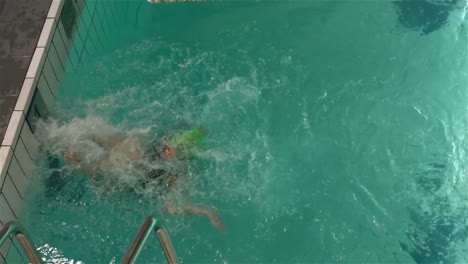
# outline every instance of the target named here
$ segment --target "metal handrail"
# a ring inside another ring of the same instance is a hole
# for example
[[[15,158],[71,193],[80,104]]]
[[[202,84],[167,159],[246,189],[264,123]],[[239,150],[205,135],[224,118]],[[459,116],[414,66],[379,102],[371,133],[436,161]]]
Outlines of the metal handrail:
[[[143,246],[146,242],[151,232],[154,230],[158,238],[168,263],[169,264],[177,264],[177,258],[172,246],[171,241],[162,227],[157,225],[157,220],[152,217],[147,217],[141,225],[135,236],[135,237],[126,252],[120,264],[133,264],[141,251]]]
[[[9,222],[0,227],[0,247],[6,241],[10,235],[14,235],[18,241],[25,253],[30,263],[35,264],[41,264],[43,263],[36,250],[33,246],[33,244],[26,233],[24,229],[19,223],[15,222]]]
[[[162,227],[157,225],[157,220],[152,217],[149,217],[144,220],[136,234],[135,237],[127,250],[120,264],[133,264],[140,253],[150,234],[153,229],[157,236],[162,248],[168,264],[177,264],[177,258],[172,246],[171,241]],[[43,264],[43,263],[37,251],[33,246],[33,244],[26,233],[23,227],[18,222],[10,222],[0,227],[0,246],[4,244],[10,235],[14,235],[24,251],[28,259],[30,264]]]

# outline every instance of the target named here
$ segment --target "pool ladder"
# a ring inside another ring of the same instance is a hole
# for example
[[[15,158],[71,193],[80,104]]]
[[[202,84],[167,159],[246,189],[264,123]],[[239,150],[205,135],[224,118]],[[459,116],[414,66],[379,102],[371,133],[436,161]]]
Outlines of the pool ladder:
[[[169,238],[163,228],[157,224],[157,220],[152,217],[147,217],[141,225],[120,263],[123,264],[130,264],[135,263],[135,261],[141,251],[143,246],[146,242],[151,232],[154,230],[159,240],[168,264],[177,264],[177,258]],[[43,262],[33,244],[22,226],[16,222],[10,222],[0,227],[0,247],[6,241],[10,235],[13,235],[17,240],[27,256],[29,263],[36,264],[42,264]]]

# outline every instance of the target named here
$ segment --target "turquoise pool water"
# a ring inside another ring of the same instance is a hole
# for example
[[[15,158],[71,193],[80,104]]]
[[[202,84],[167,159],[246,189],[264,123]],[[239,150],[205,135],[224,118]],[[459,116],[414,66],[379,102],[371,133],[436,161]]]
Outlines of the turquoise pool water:
[[[117,263],[144,217],[151,214],[161,219],[170,234],[181,263],[467,263],[467,131],[468,98],[467,81],[467,29],[463,1],[453,6],[443,23],[418,28],[413,20],[403,20],[411,8],[384,1],[240,2],[222,3],[206,2],[165,5],[143,4],[135,15],[135,21],[124,24],[104,41],[107,51],[84,59],[77,72],[67,72],[61,82],[55,108],[45,134],[61,136],[60,131],[79,132],[104,122],[150,138],[183,123],[205,128],[208,132],[206,144],[189,163],[188,176],[182,186],[191,201],[214,206],[227,229],[225,233],[217,232],[206,219],[163,215],[154,200],[116,192],[107,197],[83,175],[68,174],[66,186],[49,197],[45,197],[42,178],[49,174],[44,157],[38,164],[38,174],[43,177],[31,188],[30,203],[22,221],[51,263]],[[138,263],[155,263],[164,261],[154,237]],[[53,141],[46,149],[60,148]]]

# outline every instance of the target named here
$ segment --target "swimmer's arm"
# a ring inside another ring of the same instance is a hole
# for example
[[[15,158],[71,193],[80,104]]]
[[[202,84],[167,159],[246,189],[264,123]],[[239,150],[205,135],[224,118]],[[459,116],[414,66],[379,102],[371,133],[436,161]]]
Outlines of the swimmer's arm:
[[[223,224],[219,218],[217,214],[216,214],[212,211],[204,208],[198,207],[191,205],[187,204],[182,206],[184,213],[191,215],[204,215],[209,218],[209,219],[211,223],[217,230],[221,231],[225,231],[225,228]]]
[[[212,211],[205,208],[199,207],[193,205],[187,204],[181,206],[181,211],[177,210],[177,208],[175,204],[171,203],[166,203],[167,211],[168,213],[173,214],[178,214],[176,213],[187,215],[202,215],[207,216],[214,228],[220,231],[225,231],[225,228],[223,224],[217,215]]]

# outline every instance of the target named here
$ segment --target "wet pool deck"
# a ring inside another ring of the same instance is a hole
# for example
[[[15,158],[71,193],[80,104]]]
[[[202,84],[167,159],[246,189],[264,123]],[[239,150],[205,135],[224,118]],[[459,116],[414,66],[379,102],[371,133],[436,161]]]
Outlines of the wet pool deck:
[[[52,0],[0,0],[0,142],[3,140],[4,134],[13,111],[29,65],[50,7]]]

